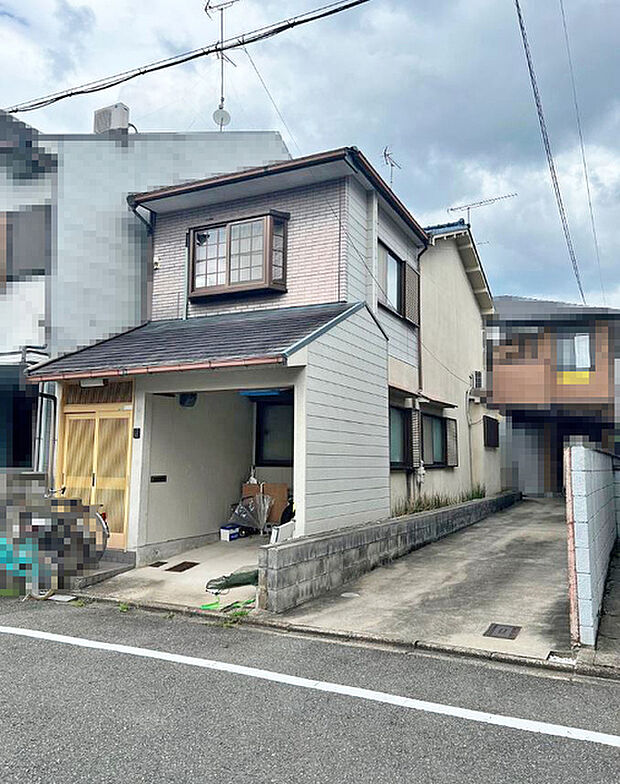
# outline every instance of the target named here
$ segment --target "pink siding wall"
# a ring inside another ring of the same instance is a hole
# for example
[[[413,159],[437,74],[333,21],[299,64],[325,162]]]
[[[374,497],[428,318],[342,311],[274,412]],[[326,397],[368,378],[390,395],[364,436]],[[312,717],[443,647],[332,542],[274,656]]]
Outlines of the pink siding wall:
[[[186,262],[185,236],[189,228],[207,223],[234,219],[270,209],[289,212],[288,241],[287,293],[250,295],[190,302],[188,315],[195,316],[226,312],[333,302],[346,299],[346,223],[345,180],[335,180],[311,186],[165,215],[158,216],[154,240],[154,252],[159,268],[153,272],[152,320],[182,318],[185,300],[184,281],[184,266]]]

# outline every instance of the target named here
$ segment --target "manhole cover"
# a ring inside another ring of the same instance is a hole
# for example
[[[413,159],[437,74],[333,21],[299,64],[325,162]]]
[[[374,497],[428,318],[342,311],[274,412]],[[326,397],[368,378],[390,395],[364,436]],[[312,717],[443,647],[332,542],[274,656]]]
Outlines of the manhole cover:
[[[522,627],[518,626],[495,623],[491,623],[482,636],[504,639],[515,640],[518,635]]]
[[[199,564],[197,562],[185,561],[180,563],[179,563],[174,566],[167,569],[165,571],[178,572],[183,572]]]
[[[151,567],[157,568],[167,563],[166,561],[156,561],[148,565]]]

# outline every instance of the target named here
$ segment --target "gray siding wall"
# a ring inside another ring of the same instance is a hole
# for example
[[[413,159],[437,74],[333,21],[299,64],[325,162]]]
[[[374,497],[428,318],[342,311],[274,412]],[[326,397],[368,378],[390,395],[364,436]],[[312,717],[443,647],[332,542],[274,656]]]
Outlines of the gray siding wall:
[[[390,514],[387,361],[387,342],[371,315],[364,309],[354,314],[317,339],[309,346],[306,374],[306,514],[305,533],[310,534],[384,518]]]
[[[152,319],[157,320],[182,317],[186,295],[184,287],[186,258],[185,237],[189,228],[212,222],[233,220],[251,214],[272,209],[291,213],[288,227],[287,292],[239,296],[190,302],[189,316],[198,316],[217,313],[332,302],[344,299],[343,262],[345,180],[333,180],[318,184],[191,210],[159,216],[155,233],[154,253],[160,268],[154,273]]]
[[[347,188],[348,236],[348,282],[347,297],[349,301],[367,300],[370,307],[377,312],[377,317],[389,337],[389,355],[416,367],[418,363],[418,328],[392,314],[369,299],[373,290],[371,278],[372,259],[370,255],[368,231],[370,218],[366,192],[358,182],[350,177]],[[392,221],[383,210],[379,209],[377,235],[373,242],[381,241],[402,259],[416,269],[419,269],[418,257],[420,249],[407,234]],[[378,272],[374,272],[375,277],[378,278]]]

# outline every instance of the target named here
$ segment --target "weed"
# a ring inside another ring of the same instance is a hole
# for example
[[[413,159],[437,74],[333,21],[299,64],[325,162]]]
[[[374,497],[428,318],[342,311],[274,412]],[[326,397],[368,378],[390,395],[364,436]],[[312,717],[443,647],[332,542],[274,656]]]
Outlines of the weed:
[[[477,484],[469,491],[464,491],[455,495],[436,493],[430,495],[422,494],[409,501],[403,501],[395,505],[392,511],[392,516],[397,517],[432,510],[477,499],[484,498],[486,495],[485,485]]]
[[[80,607],[78,608],[84,607],[86,606],[86,602],[82,598],[78,598],[70,602],[70,605],[74,607]]]
[[[123,613],[127,613],[128,612],[130,608],[129,604],[121,602],[120,602],[118,606],[118,608],[119,612]]]

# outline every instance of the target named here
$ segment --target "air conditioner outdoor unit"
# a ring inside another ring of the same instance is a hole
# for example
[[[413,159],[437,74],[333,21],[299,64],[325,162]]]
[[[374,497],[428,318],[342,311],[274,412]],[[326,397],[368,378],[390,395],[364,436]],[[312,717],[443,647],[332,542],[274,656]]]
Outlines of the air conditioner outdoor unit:
[[[483,376],[482,371],[478,370],[474,370],[470,375],[471,386],[475,390],[479,390],[483,388]]]
[[[113,130],[124,129],[128,129],[129,121],[129,109],[124,103],[116,103],[116,104],[96,110],[94,114],[94,121],[93,130],[95,134],[101,134]]]

